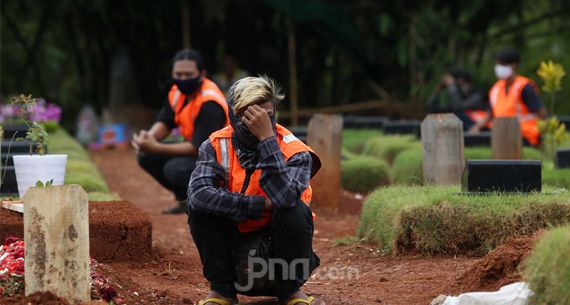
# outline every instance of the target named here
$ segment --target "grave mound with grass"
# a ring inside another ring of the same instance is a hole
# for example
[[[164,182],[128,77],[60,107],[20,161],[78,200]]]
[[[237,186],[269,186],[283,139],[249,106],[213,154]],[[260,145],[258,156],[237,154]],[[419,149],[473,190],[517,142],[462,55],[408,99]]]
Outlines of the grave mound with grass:
[[[484,255],[510,238],[521,236],[528,236],[541,229],[560,224],[570,223],[570,192],[553,190],[546,188],[544,193],[521,194],[502,194],[494,193],[480,196],[460,194],[460,186],[442,186],[416,187],[393,186],[375,190],[364,203],[358,232],[359,236],[378,243],[380,249],[388,253],[402,253],[410,251],[426,254],[462,254],[478,256]]]
[[[384,161],[376,158],[348,153],[344,153],[344,159],[341,163],[341,184],[347,191],[362,193],[368,193],[380,186],[389,185],[390,183],[389,171],[390,169],[388,164]]]
[[[527,261],[526,267],[524,273],[526,280],[534,294],[530,299],[529,304],[540,305],[548,305],[552,304],[563,305],[570,305],[570,226],[553,229],[544,235],[538,242]]]
[[[421,143],[414,138],[415,137],[409,135],[401,136],[395,135],[397,136],[385,136],[377,137],[373,138],[366,142],[363,150],[363,154],[369,156],[378,158],[384,160],[390,164],[392,164],[397,155],[403,151],[410,148],[414,148],[421,149]]]
[[[360,154],[363,152],[366,142],[372,138],[383,135],[381,131],[373,129],[344,129],[342,133],[343,140],[342,141],[342,145],[344,149],[352,153]]]
[[[423,185],[423,153],[422,149],[412,148],[410,149],[406,149],[396,156],[392,165],[391,172],[391,177],[394,184],[415,185]]]

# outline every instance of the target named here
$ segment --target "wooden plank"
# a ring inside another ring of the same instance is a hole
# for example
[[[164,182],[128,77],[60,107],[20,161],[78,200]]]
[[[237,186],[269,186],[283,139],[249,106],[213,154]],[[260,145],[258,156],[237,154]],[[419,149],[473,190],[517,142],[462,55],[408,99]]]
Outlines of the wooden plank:
[[[289,74],[290,93],[291,113],[291,126],[298,126],[299,122],[298,103],[298,96],[297,73],[296,46],[295,26],[290,17],[288,23],[288,52]]]
[[[319,206],[333,209],[337,209],[340,203],[341,192],[340,179],[340,172],[341,150],[343,121],[341,116],[335,115],[317,114],[309,121],[307,141],[309,145],[320,157],[322,166],[320,171],[314,178],[311,183],[313,190],[313,202]]]
[[[421,125],[421,136],[423,147],[423,164],[424,184],[430,184],[446,185],[449,184],[461,184],[462,173],[465,166],[464,153],[463,124],[454,114],[448,113],[446,114],[432,114],[428,115]]]
[[[2,203],[2,208],[3,208],[14,211],[20,213],[24,213],[24,209],[23,202],[21,201],[17,201],[3,200]]]
[[[31,187],[23,198],[24,204],[24,239],[26,247],[25,256],[25,294],[29,295],[38,291],[43,292],[50,291],[72,303],[86,302],[90,300],[89,237],[88,204],[87,195],[80,185],[66,185],[43,188]]]
[[[494,120],[493,124],[491,140],[492,155],[493,159],[522,159],[522,138],[520,126],[518,119],[515,117],[499,117]]]
[[[311,117],[316,114],[323,113],[330,113],[353,112],[367,110],[375,109],[379,109],[388,107],[389,103],[385,101],[373,101],[369,102],[355,103],[325,107],[314,108],[298,109],[298,117]],[[292,113],[289,111],[279,111],[279,119],[289,119],[292,117]]]

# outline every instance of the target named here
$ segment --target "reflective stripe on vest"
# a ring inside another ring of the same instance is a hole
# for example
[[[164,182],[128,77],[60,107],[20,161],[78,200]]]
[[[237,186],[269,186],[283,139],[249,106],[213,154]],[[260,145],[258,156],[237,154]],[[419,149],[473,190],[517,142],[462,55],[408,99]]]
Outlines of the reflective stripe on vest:
[[[221,164],[227,174],[230,170],[230,161],[229,156],[228,145],[229,139],[227,138],[220,139],[221,160]]]
[[[246,171],[240,164],[231,142],[232,128],[229,126],[225,128],[215,132],[210,137],[210,141],[216,153],[216,157],[218,162],[224,169],[226,173],[227,187],[230,192],[240,192],[245,181]],[[299,140],[289,131],[277,123],[276,127],[277,135],[277,141],[286,161],[295,154],[304,151],[313,153],[311,149]],[[238,229],[242,232],[248,232],[260,229],[264,227],[271,221],[272,211],[264,210],[260,220],[248,220],[237,224]],[[261,176],[261,170],[257,169],[252,173],[250,182],[244,193],[246,195],[254,195],[268,197],[259,184],[259,180]],[[302,192],[300,200],[309,206],[312,196],[312,189],[310,185]]]
[[[222,107],[226,117],[226,125],[229,125],[228,107],[224,95],[215,83],[205,78],[202,83],[199,90],[194,94],[190,96],[191,100],[184,104],[188,96],[179,91],[177,86],[173,85],[168,95],[169,103],[175,115],[174,120],[176,124],[179,128],[181,133],[187,140],[191,140],[194,133],[194,122],[198,116],[201,108],[204,103],[211,101],[215,102]]]

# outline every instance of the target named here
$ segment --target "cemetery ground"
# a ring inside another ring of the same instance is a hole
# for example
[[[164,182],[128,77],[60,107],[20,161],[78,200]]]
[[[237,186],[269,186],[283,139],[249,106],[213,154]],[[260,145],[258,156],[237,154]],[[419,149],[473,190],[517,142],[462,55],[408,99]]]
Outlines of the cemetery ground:
[[[305,286],[306,291],[322,298],[329,304],[428,304],[440,294],[451,295],[471,291],[493,291],[504,285],[521,279],[520,265],[529,255],[537,240],[545,234],[543,228],[570,221],[570,195],[559,191],[560,187],[568,187],[566,172],[556,172],[547,165],[543,171],[543,179],[547,179],[553,187],[546,187],[544,195],[498,197],[494,194],[480,198],[458,195],[459,187],[421,187],[421,145],[411,136],[385,136],[375,131],[345,131],[343,136],[342,187],[364,195],[343,190],[337,212],[316,207],[314,247],[321,260],[321,266]],[[123,219],[116,232],[136,232],[128,221],[152,223],[151,245],[146,249],[131,244],[139,238],[142,244],[149,237],[143,234],[129,237],[132,243],[124,247],[113,244],[112,238],[99,240],[98,249],[107,249],[108,253],[96,253],[101,263],[100,270],[110,281],[126,304],[194,304],[208,292],[208,284],[202,275],[200,260],[189,233],[186,215],[164,215],[161,211],[174,203],[172,195],[139,168],[133,151],[114,150],[91,152],[89,156],[65,136],[60,136],[52,151],[64,150],[71,155],[66,182],[80,183],[89,193],[91,209],[101,211],[103,206],[113,207],[108,213],[100,214],[95,223],[101,223],[100,232],[90,232],[99,236],[113,235],[113,219]],[[45,294],[31,297],[7,297],[0,299],[2,304],[66,304]],[[490,158],[490,149],[477,147],[464,150],[466,158]],[[277,304],[266,298],[242,298],[243,304]],[[532,159],[540,156],[538,151],[525,147],[522,157]],[[535,269],[544,269],[539,262],[534,262]],[[365,196],[380,185],[385,187]],[[102,173],[103,180],[93,165]],[[566,238],[559,234],[556,238]]]
[[[427,304],[440,293],[457,293],[461,288],[456,286],[457,276],[479,260],[474,258],[446,256],[428,257],[421,255],[386,256],[381,253],[376,245],[371,243],[359,243],[354,241],[363,199],[357,199],[353,193],[344,192],[338,213],[316,210],[314,247],[321,260],[321,271],[317,270],[315,278],[310,279],[306,286],[307,292],[320,296],[329,304]],[[185,215],[163,215],[162,210],[172,204],[172,196],[138,168],[132,151],[105,151],[91,156],[101,170],[111,189],[123,199],[132,202],[149,214],[153,225],[153,243],[158,256],[153,260],[142,264],[109,263],[108,265],[119,279],[128,281],[129,288],[122,291],[127,300],[141,301],[131,294],[135,291],[146,297],[146,301],[162,304],[191,304],[208,293],[208,285],[203,277],[198,253],[190,237]],[[261,298],[249,298],[251,304],[277,304]]]

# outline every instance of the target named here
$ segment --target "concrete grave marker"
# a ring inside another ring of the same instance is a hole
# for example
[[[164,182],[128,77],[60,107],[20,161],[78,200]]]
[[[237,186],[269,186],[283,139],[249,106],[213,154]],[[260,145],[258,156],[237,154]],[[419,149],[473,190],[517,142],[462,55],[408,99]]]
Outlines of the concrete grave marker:
[[[342,117],[338,115],[333,115],[317,114],[309,121],[307,138],[308,144],[320,157],[322,165],[321,169],[312,181],[313,195],[313,202],[320,206],[337,209],[340,203],[341,188],[340,181],[340,169],[343,121]]]
[[[423,166],[424,182],[427,184],[438,184],[442,185],[449,184],[460,184],[461,180],[462,172],[465,166],[464,153],[463,124],[454,114],[432,114],[428,115],[421,125],[421,136],[423,147]]]
[[[31,187],[24,197],[24,239],[26,247],[25,256],[25,294],[29,295],[38,291],[42,292],[49,291],[73,303],[90,301],[89,234],[88,205],[87,194],[79,185],[65,185],[45,188]]]
[[[522,138],[520,126],[518,119],[515,117],[502,117],[494,119],[491,139],[492,155],[493,159],[522,159]]]

